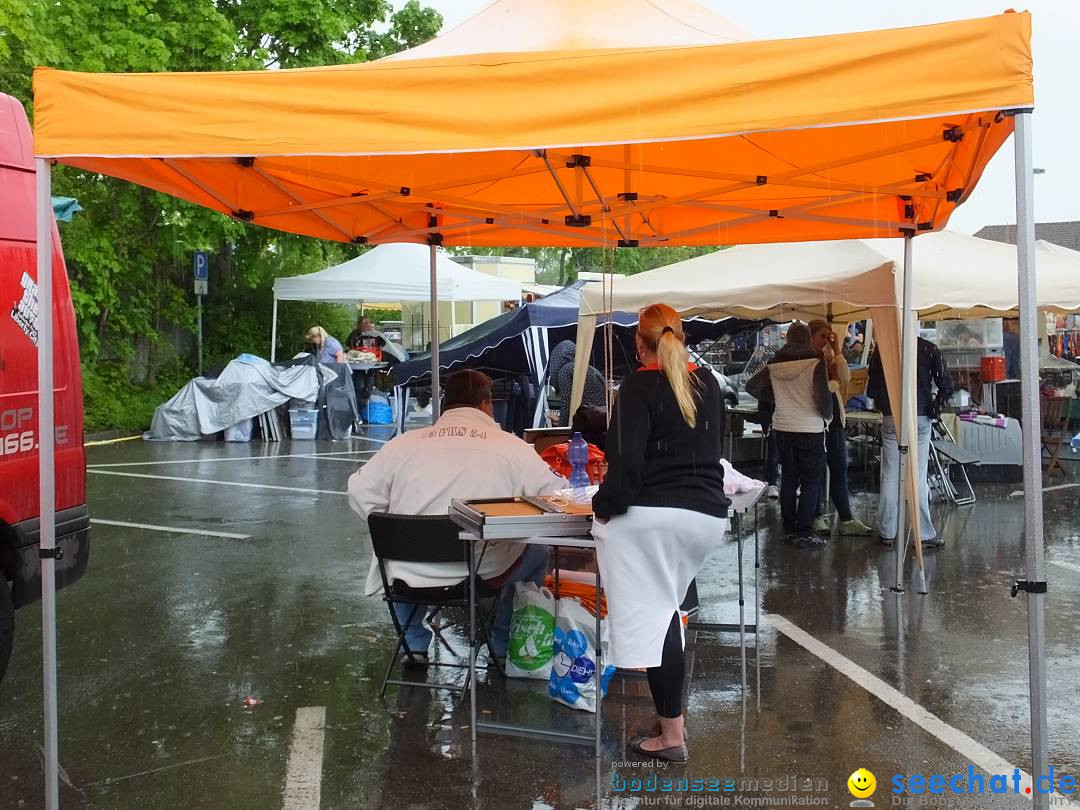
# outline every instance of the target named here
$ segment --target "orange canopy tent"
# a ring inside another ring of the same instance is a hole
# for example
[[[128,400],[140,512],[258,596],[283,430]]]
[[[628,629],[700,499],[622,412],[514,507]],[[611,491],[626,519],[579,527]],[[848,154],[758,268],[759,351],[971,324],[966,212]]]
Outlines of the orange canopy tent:
[[[86,74],[37,69],[34,80],[40,211],[46,211],[49,160],[130,180],[258,225],[329,239],[361,243],[418,242],[443,245],[637,246],[702,245],[908,236],[941,228],[974,188],[986,164],[1033,105],[1029,14],[1015,13],[939,25],[789,40],[749,41],[732,25],[687,0],[499,0],[461,26],[416,49],[373,63],[310,69],[195,74]],[[1041,512],[1027,516],[1029,566],[1041,580]],[[41,481],[52,481],[51,414],[42,406]],[[1026,507],[1036,510],[1037,431],[1025,465]],[[51,328],[41,325],[42,392],[51,386]],[[43,257],[39,270],[40,307],[49,312],[50,277]],[[42,547],[53,543],[51,502],[42,504]],[[893,330],[887,364],[899,366],[899,318],[892,318]],[[55,785],[55,732],[47,739],[48,785]],[[53,596],[45,589],[47,669]],[[1034,328],[1034,288],[1020,298]],[[39,256],[48,257],[49,230],[39,229]],[[1025,398],[1028,418],[1038,413],[1037,391]],[[1022,148],[1030,175],[1030,143],[1025,129]],[[50,581],[54,562],[44,559],[44,578]],[[433,351],[433,381],[438,381],[438,351]],[[1031,600],[1041,617],[1042,599]]]
[[[1014,14],[924,27],[789,40],[734,42],[714,34],[698,38],[722,44],[687,44],[631,12],[650,3],[589,3],[598,19],[622,19],[631,45],[618,45],[579,27],[577,1],[540,2],[548,27],[583,32],[564,49],[441,54],[438,40],[394,59],[338,67],[252,72],[161,74],[86,74],[40,69],[34,74],[36,154],[129,180],[266,227],[337,240],[370,243],[437,240],[445,245],[701,245],[898,236],[904,227],[938,230],[972,190],[987,162],[1014,128],[1007,111],[1032,105],[1030,15]],[[473,21],[478,28],[448,34],[499,50],[499,18],[513,19],[525,0],[515,0],[509,13]]]

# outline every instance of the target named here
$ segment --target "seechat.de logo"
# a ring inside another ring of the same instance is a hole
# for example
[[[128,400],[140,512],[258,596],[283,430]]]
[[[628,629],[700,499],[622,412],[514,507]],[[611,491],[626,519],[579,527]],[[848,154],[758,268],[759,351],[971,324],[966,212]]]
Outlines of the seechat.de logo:
[[[849,791],[856,799],[850,803],[850,807],[875,807],[874,803],[868,799],[874,792],[876,788],[876,780],[873,774],[864,768],[860,768],[851,774],[847,782]]]

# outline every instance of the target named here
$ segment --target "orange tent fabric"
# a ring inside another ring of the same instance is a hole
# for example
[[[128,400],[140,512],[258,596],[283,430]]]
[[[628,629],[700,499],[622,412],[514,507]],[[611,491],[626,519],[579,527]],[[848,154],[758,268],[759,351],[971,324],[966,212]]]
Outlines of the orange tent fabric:
[[[40,69],[35,73],[36,154],[133,181],[264,226],[331,239],[372,243],[431,240],[449,245],[660,245],[721,244],[897,236],[900,228],[939,229],[973,188],[989,159],[1013,130],[1008,110],[1033,104],[1029,14],[1010,14],[931,26],[801,39],[655,47],[608,46],[561,50],[390,59],[367,64],[299,70],[192,74],[83,74]]]

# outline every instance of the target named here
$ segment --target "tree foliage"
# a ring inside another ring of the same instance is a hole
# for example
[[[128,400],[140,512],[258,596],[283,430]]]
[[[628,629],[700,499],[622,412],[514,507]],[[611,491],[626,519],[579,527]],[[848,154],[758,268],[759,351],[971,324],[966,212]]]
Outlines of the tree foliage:
[[[359,249],[247,226],[221,215],[121,181],[64,166],[54,171],[54,194],[77,197],[84,210],[61,232],[79,328],[86,391],[88,428],[115,427],[124,422],[116,404],[126,399],[136,404],[135,424],[147,422],[149,403],[158,402],[194,372],[195,361],[195,302],[191,282],[192,252],[206,249],[214,255],[204,322],[206,366],[220,365],[243,350],[265,353],[269,346],[273,277],[314,271],[357,254]],[[0,0],[0,91],[16,96],[30,109],[32,68],[37,65],[94,72],[199,71],[298,67],[364,61],[424,42],[439,30],[442,16],[412,0],[396,12],[389,0],[63,0]],[[279,332],[285,352],[299,347],[303,330],[317,321],[335,333],[350,328],[354,313],[341,306],[290,304],[282,307]]]

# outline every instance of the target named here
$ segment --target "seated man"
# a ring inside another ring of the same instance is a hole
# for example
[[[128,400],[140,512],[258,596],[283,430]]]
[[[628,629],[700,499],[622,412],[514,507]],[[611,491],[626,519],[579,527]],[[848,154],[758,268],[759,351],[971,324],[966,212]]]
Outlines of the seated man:
[[[391,440],[348,481],[349,506],[364,520],[373,512],[419,515],[446,515],[452,498],[549,494],[569,484],[551,471],[528,443],[502,430],[492,417],[492,390],[490,378],[478,371],[466,370],[452,374],[446,384],[444,412],[434,426],[410,431]],[[479,562],[478,574],[482,579],[503,582],[505,587],[497,605],[490,650],[500,660],[506,656],[515,582],[529,581],[540,585],[547,571],[548,547],[507,543],[479,544],[476,551]],[[420,564],[388,562],[387,579],[401,580],[413,588],[453,586],[469,576],[466,564]],[[419,611],[406,629],[406,664],[425,664],[432,633],[422,623],[424,612]],[[366,595],[378,593],[382,585],[377,562],[373,557],[367,580]],[[395,612],[404,626],[413,606],[395,603]]]

